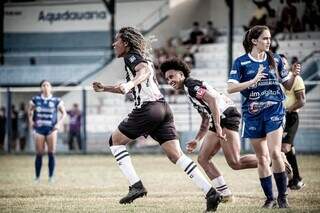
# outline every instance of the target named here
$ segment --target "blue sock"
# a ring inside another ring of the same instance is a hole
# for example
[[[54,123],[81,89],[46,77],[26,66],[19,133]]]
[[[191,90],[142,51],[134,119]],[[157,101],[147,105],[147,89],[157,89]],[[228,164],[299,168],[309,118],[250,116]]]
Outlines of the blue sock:
[[[37,154],[35,160],[35,173],[37,179],[38,177],[39,179],[41,170],[42,164],[42,154]]]
[[[266,196],[268,200],[272,200],[274,199],[273,195],[272,186],[272,180],[271,175],[269,176],[264,178],[260,178],[261,185],[263,189],[264,193]]]
[[[49,177],[52,177],[54,172],[55,164],[55,158],[53,153],[48,153],[48,159],[49,157],[48,163],[49,173]]]
[[[282,197],[286,196],[287,184],[287,177],[286,172],[283,172],[279,173],[273,173],[274,177],[278,191],[278,197]]]

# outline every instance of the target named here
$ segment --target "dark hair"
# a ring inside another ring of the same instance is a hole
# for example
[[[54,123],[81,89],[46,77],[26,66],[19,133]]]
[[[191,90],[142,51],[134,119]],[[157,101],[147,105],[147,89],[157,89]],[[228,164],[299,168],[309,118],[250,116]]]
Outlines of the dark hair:
[[[279,54],[280,57],[283,58],[287,59],[287,57],[283,54]]]
[[[172,58],[174,59],[170,59],[164,62],[160,65],[160,69],[163,75],[169,70],[175,70],[183,72],[183,73],[186,78],[190,76],[190,73],[191,71],[187,64],[182,60],[177,58]]]
[[[151,58],[151,53],[150,55],[151,48],[150,44],[138,30],[132,27],[124,27],[119,30],[119,35],[122,40],[123,41],[128,43],[130,50],[133,50],[138,52],[143,56],[148,59]]]
[[[45,79],[40,82],[40,88],[43,84],[43,83],[47,82],[51,84],[48,80]]]
[[[245,34],[245,36],[243,42],[243,46],[245,50],[246,53],[250,53],[252,50],[253,46],[252,39],[258,39],[261,34],[266,30],[270,31],[268,27],[263,25],[256,25],[248,30]],[[269,63],[271,68],[275,69],[276,65],[272,54],[271,51],[266,51],[267,57],[267,59]]]

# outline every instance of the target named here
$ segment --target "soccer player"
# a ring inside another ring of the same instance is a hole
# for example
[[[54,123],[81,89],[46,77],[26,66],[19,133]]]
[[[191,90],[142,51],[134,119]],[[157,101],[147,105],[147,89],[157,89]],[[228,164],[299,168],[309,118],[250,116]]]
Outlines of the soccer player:
[[[106,86],[99,82],[93,82],[93,87],[96,92],[108,92],[124,94],[132,92],[134,99],[134,108],[130,114],[120,123],[118,127],[112,134],[109,140],[110,149],[117,161],[121,171],[128,180],[130,185],[128,194],[120,200],[120,204],[125,204],[130,203],[136,199],[146,195],[147,191],[143,185],[132,164],[130,156],[126,148],[126,144],[139,137],[149,135],[159,143],[169,159],[173,163],[180,167],[205,194],[207,201],[207,211],[215,211],[221,199],[221,195],[213,188],[190,158],[183,154],[178,141],[172,113],[171,109],[164,99],[158,88],[155,78],[155,70],[150,60],[149,49],[149,43],[137,29],[130,27],[125,27],[120,29],[113,44],[117,58],[124,57],[127,82],[112,86]]]
[[[53,178],[55,166],[55,157],[54,155],[56,146],[58,129],[60,128],[66,115],[66,111],[62,100],[60,98],[52,96],[52,87],[50,82],[44,79],[40,84],[41,90],[41,94],[37,95],[33,97],[29,104],[28,113],[29,122],[30,126],[34,129],[34,137],[36,150],[35,169],[35,181],[38,182],[40,181],[40,175],[42,164],[42,157],[44,153],[45,149],[45,144],[47,144],[48,154],[49,182],[53,182],[55,180]],[[58,120],[58,111],[62,114]]]
[[[270,208],[275,207],[278,202],[279,208],[289,208],[286,196],[287,184],[287,176],[285,170],[285,165],[281,155],[281,144],[283,132],[285,111],[282,101],[285,97],[280,85],[281,84],[287,89],[291,88],[296,76],[300,71],[300,67],[297,67],[290,78],[281,60],[280,56],[272,54],[269,50],[271,39],[269,27],[256,25],[246,32],[243,44],[246,53],[235,60],[229,76],[228,85],[228,93],[240,92],[243,98],[242,106],[243,120],[243,137],[249,138],[258,159],[258,172],[260,179],[261,185],[266,196],[266,200],[263,206],[265,208]],[[277,203],[274,198],[272,187],[271,170],[269,164],[269,158],[272,162],[272,169],[278,191]]]
[[[252,154],[240,156],[240,145],[239,128],[241,116],[237,110],[233,101],[223,94],[219,93],[213,88],[205,82],[190,77],[190,73],[191,71],[186,63],[179,59],[170,59],[161,64],[160,68],[162,73],[169,84],[176,90],[184,89],[190,101],[201,116],[202,120],[200,128],[194,139],[187,143],[187,148],[188,152],[193,152],[199,142],[203,140],[198,157],[198,161],[216,188],[223,195],[223,202],[232,201],[233,196],[224,179],[221,173],[215,165],[211,162],[211,158],[222,148],[223,151],[228,164],[232,169],[237,170],[251,168],[257,168],[257,160],[256,156]]]
[[[289,182],[288,187],[292,190],[299,190],[305,186],[300,175],[294,148],[294,140],[299,124],[299,117],[298,113],[300,108],[304,106],[306,101],[305,92],[305,86],[303,80],[300,76],[296,76],[295,80],[291,89],[285,90],[286,96],[285,104],[286,112],[286,123],[283,136],[282,143],[282,151],[285,153],[288,160],[292,167],[293,173],[293,178]],[[286,57],[284,55],[280,54],[282,60],[286,68],[290,70],[289,75],[292,75],[292,73]],[[297,64],[293,64],[292,67],[293,71],[296,68]]]

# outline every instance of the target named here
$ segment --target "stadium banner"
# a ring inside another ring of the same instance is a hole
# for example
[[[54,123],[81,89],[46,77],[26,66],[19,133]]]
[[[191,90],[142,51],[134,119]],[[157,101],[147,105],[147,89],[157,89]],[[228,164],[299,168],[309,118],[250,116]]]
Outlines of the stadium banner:
[[[81,4],[63,4],[27,5],[22,6],[10,5],[5,6],[4,27],[4,33],[16,33],[49,32],[68,32],[91,31],[108,31],[110,27],[110,21],[111,19],[110,14],[102,3],[85,3]]]

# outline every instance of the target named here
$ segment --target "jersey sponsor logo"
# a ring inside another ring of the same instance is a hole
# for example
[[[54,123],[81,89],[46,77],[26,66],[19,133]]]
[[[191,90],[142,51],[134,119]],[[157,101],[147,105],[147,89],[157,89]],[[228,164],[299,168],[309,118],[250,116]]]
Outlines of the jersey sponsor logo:
[[[37,108],[36,106],[36,110],[35,108],[36,112],[40,113],[43,112],[47,113],[51,113],[55,112],[55,111],[54,107],[53,109],[43,108],[39,106]]]
[[[250,131],[256,131],[257,130],[256,127],[252,126],[248,128]]]
[[[242,64],[240,65],[245,65],[251,63],[251,61],[245,61],[240,63]]]
[[[267,101],[265,102],[253,102],[249,104],[249,110],[248,108],[249,113],[253,114],[257,114],[258,113],[264,109],[265,109],[276,104],[277,104],[277,102],[271,101]]]
[[[253,74],[257,71],[255,70],[249,70],[248,69],[247,74]]]
[[[280,90],[278,89],[275,91],[270,89],[268,90],[264,90],[261,92],[256,91],[252,91],[249,96],[249,99],[252,100],[256,100],[260,98],[262,96],[276,96],[281,94]]]
[[[231,70],[230,73],[231,75],[236,74],[237,74],[237,70]]]
[[[131,56],[129,59],[129,60],[132,64],[136,59],[136,57],[135,56]]]

